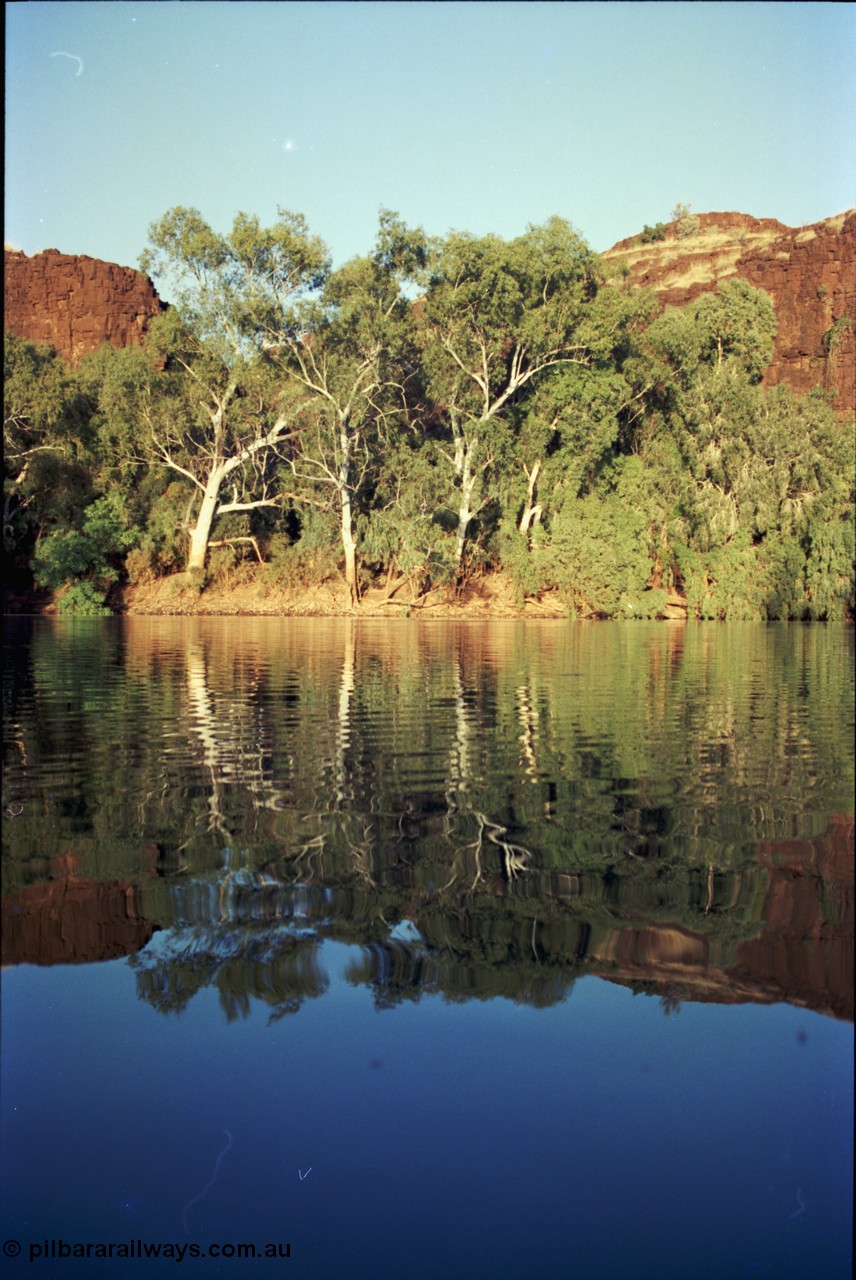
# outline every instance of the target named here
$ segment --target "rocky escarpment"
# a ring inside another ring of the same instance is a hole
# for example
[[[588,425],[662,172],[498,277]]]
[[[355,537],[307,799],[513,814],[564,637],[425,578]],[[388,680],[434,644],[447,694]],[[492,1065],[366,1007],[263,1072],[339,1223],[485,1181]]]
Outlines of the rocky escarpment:
[[[22,251],[5,250],[4,283],[4,324],[7,331],[31,342],[50,345],[74,366],[84,355],[99,348],[106,342],[118,347],[140,344],[149,321],[166,308],[149,279],[138,271],[84,256],[65,255],[52,248],[28,258]]]
[[[664,225],[664,239],[642,244],[639,236],[621,241],[602,256],[628,264],[630,282],[653,289],[663,305],[683,305],[722,281],[739,277],[766,291],[772,299],[778,324],[772,362],[764,376],[765,385],[786,384],[800,395],[820,385],[836,393],[835,407],[844,414],[856,411],[856,210],[795,230],[773,219],[758,219],[740,213],[710,213],[691,218],[690,227],[677,221]]]

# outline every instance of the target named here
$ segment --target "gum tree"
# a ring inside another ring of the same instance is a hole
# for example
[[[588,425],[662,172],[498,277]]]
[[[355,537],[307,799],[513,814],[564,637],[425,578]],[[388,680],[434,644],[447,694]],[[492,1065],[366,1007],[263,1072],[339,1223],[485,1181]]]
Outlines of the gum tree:
[[[406,228],[394,212],[382,211],[375,249],[371,255],[355,258],[329,275],[319,296],[298,308],[299,325],[285,326],[274,298],[265,306],[261,295],[254,301],[253,322],[266,330],[265,349],[271,365],[301,404],[300,427],[289,461],[296,488],[289,496],[298,502],[337,507],[347,589],[352,603],[359,597],[357,524],[361,495],[393,437],[412,414],[418,381],[412,308],[405,293],[405,284],[419,278],[425,265],[426,243],[423,232]]]
[[[151,403],[145,419],[148,431],[147,447],[153,459],[191,483],[198,495],[190,533],[188,570],[203,570],[214,521],[227,513],[245,513],[280,504],[274,484],[275,462],[295,431],[300,404],[290,392],[270,378],[260,354],[272,308],[282,331],[291,332],[297,323],[297,304],[322,287],[330,268],[324,243],[309,234],[303,217],[280,209],[274,226],[262,229],[258,219],[239,212],[228,235],[216,234],[196,210],[178,206],[150,227],[151,248],[141,256],[140,268],[166,284],[176,299],[176,313],[155,324],[155,344],[168,369],[182,374],[181,404]]]
[[[847,615],[853,603],[853,424],[839,422],[820,391],[799,400],[782,387],[766,391],[759,382],[771,355],[776,319],[768,296],[737,279],[679,309],[669,309],[648,327],[638,373],[647,360],[648,412],[634,442],[639,457],[654,478],[654,502],[667,497],[671,513],[664,530],[664,563],[670,559],[681,579],[692,616],[721,618],[839,618]]]
[[[39,347],[7,333],[4,340],[4,472],[3,541],[6,552],[29,554],[36,539],[54,527],[72,525],[93,495],[87,463],[92,442],[92,403],[78,380],[51,348]]]
[[[455,563],[460,577],[469,525],[492,497],[487,478],[510,449],[512,413],[551,370],[569,366],[590,367],[594,358],[585,319],[602,277],[597,258],[564,220],[554,216],[542,227],[530,227],[524,235],[507,242],[496,236],[477,237],[457,232],[448,235],[435,254],[431,286],[421,307],[420,338],[429,394],[451,438],[444,454],[456,495]],[[541,459],[533,457],[526,462],[530,509],[534,507],[534,491]]]

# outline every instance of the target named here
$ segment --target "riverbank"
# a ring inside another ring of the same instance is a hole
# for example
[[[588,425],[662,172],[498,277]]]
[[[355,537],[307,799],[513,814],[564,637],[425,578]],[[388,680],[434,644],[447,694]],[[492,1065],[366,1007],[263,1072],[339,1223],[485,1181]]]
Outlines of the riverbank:
[[[114,589],[107,601],[116,614],[131,616],[292,616],[315,617],[352,616],[371,618],[411,617],[477,619],[502,618],[563,619],[569,616],[569,607],[556,591],[521,599],[510,580],[500,573],[472,580],[459,593],[450,587],[437,587],[419,596],[412,592],[410,584],[366,590],[355,606],[350,603],[344,583],[333,580],[308,586],[275,586],[257,574],[209,584],[201,591],[182,573],[148,583],[130,584]],[[7,595],[4,601],[5,613],[56,615],[61,594],[42,593],[26,595]],[[665,618],[686,619],[686,603],[674,592],[666,607]]]
[[[209,584],[201,593],[188,584],[183,574],[149,584],[138,584],[124,588],[120,611],[131,616],[199,615],[206,616],[293,616],[319,617],[350,616],[381,618],[412,617],[455,618],[512,618],[521,617],[564,618],[568,611],[555,592],[540,600],[519,600],[508,580],[496,574],[468,584],[460,594],[445,586],[417,596],[406,583],[398,590],[368,589],[355,605],[350,602],[345,584],[334,580],[307,586],[274,586],[261,579]]]

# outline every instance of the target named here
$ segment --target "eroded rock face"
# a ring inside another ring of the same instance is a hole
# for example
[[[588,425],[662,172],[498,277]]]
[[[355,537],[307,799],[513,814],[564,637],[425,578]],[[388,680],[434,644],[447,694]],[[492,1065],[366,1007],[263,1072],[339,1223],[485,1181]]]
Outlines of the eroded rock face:
[[[730,971],[734,980],[746,979],[780,992],[790,1003],[801,1004],[853,1021],[854,1009],[854,818],[847,814],[831,815],[826,832],[812,840],[796,839],[759,844],[758,854],[770,877],[763,911],[764,929],[756,938],[739,943],[737,962]]]
[[[149,321],[166,308],[149,279],[138,271],[84,256],[65,255],[52,248],[30,257],[19,251],[6,249],[4,277],[4,325],[8,332],[37,344],[49,344],[74,366],[86,354],[98,349],[106,342],[117,347],[140,344]]]
[[[626,261],[632,283],[653,288],[663,305],[684,305],[702,293],[716,288],[717,282],[739,277],[770,294],[779,324],[772,361],[764,376],[765,385],[785,384],[801,395],[820,385],[836,392],[835,406],[842,414],[856,411],[856,210],[796,230],[772,219],[758,219],[739,213],[712,213],[697,215],[698,232],[681,240],[678,222],[666,224],[666,238],[643,246],[637,237],[621,241],[603,255],[607,259]]]
[[[854,818],[848,814],[832,814],[825,832],[815,838],[759,843],[757,859],[768,879],[756,936],[733,942],[714,931],[709,934],[673,924],[591,926],[584,955],[591,971],[622,985],[644,985],[661,996],[715,1003],[777,1003],[783,1001],[852,1022],[854,1015]],[[733,906],[743,890],[748,886],[747,907],[753,895],[747,867],[732,873]]]
[[[130,882],[81,880],[66,877],[45,883],[29,885],[3,898],[0,913],[2,924],[2,960],[4,965],[30,964],[41,965],[91,963],[134,954],[149,942],[156,927],[143,917],[139,889]]]

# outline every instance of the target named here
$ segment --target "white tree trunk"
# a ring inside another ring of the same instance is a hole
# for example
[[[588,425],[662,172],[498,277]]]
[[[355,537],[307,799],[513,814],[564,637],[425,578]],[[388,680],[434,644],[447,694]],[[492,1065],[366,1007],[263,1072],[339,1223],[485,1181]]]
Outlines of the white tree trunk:
[[[342,422],[340,430],[340,441],[341,459],[339,468],[338,483],[341,507],[341,533],[345,564],[345,578],[351,603],[355,604],[358,598],[358,590],[356,566],[356,543],[353,530],[353,514],[350,483],[351,479],[351,454],[353,441],[347,427],[347,422]]]
[[[356,569],[356,543],[353,535],[351,502],[349,491],[342,489],[341,494],[342,517],[341,522],[342,539],[345,561],[345,578],[351,603],[355,603],[358,598],[357,576]]]
[[[542,511],[540,504],[534,504],[535,488],[540,468],[540,460],[536,460],[530,472],[526,472],[528,480],[528,487],[526,503],[519,524],[519,531],[527,537],[527,541],[531,544],[531,528],[539,521]]]
[[[456,535],[455,564],[459,570],[461,565],[468,526],[475,513],[472,503],[477,479],[477,474],[473,467],[473,456],[477,449],[478,441],[468,442],[463,451],[461,471],[461,489],[458,513],[458,523]]]
[[[188,571],[204,569],[212,526],[217,510],[220,489],[224,473],[222,467],[217,467],[209,476],[204,492],[201,506],[196,523],[191,533],[190,549],[187,566]]]

